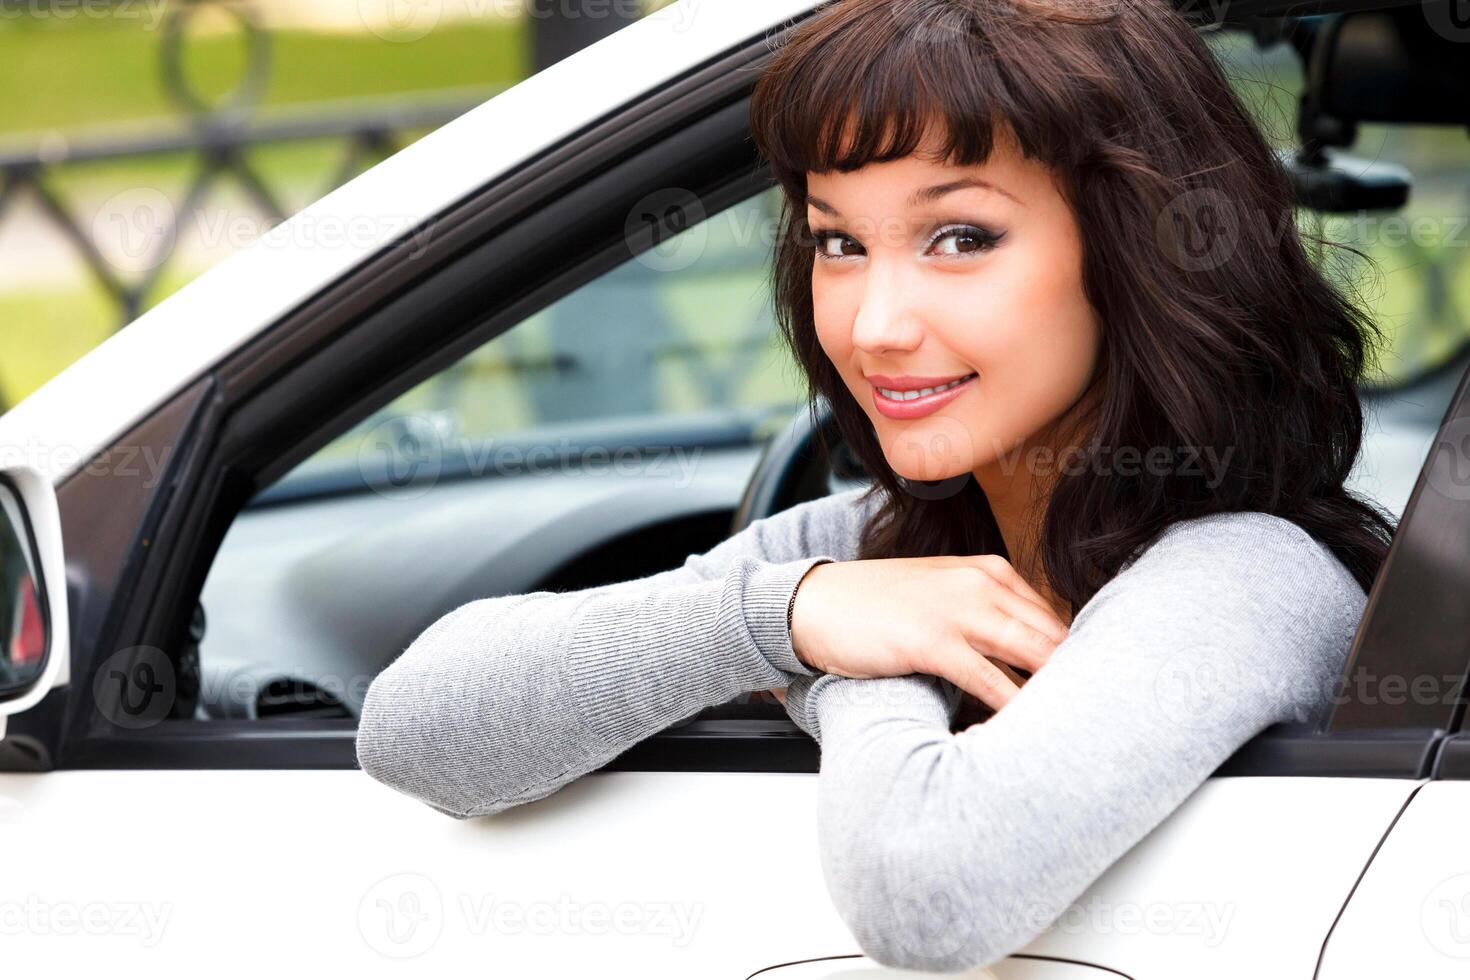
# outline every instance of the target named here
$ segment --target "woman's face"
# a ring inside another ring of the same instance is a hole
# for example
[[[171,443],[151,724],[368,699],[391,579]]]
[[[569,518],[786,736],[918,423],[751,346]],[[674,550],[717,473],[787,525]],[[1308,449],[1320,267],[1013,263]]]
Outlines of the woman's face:
[[[1009,129],[1001,128],[990,160],[981,166],[961,168],[930,161],[932,143],[925,143],[915,155],[849,172],[808,173],[807,221],[814,235],[812,291],[818,341],[871,420],[886,457],[897,474],[913,480],[939,480],[969,471],[989,490],[1022,472],[1029,445],[1049,444],[1047,427],[1066,413],[1089,387],[1098,358],[1099,326],[1083,291],[1081,238],[1075,218],[1045,165],[1022,157]],[[914,390],[968,377],[950,393],[902,400],[887,398],[878,388]]]

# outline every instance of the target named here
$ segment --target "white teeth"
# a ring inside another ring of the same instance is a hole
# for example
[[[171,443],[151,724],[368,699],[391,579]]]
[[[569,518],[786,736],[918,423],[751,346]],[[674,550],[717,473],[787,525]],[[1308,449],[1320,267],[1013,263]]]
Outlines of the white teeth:
[[[940,386],[930,387],[907,391],[901,391],[878,387],[878,391],[891,400],[911,400],[952,388],[969,380],[972,374]]]

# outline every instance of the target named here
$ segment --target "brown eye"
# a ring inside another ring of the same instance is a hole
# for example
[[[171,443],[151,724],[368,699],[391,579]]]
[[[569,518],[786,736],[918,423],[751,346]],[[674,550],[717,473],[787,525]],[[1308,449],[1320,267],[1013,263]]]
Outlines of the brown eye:
[[[940,254],[955,254],[966,255],[984,252],[994,247],[1004,237],[974,226],[962,225],[947,227],[936,234],[931,243],[931,247],[947,240],[953,240],[956,246],[953,251],[943,250]]]
[[[813,232],[813,239],[817,256],[822,259],[831,260],[837,260],[858,253],[841,251],[845,246],[850,245],[856,248],[860,248],[855,241],[848,236],[837,232],[825,231]],[[838,243],[838,250],[835,254],[828,249],[833,241]]]

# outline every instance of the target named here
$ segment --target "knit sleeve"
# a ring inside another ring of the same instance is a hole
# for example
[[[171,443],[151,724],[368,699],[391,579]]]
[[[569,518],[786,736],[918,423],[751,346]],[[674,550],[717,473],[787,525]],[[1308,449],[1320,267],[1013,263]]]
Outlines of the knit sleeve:
[[[797,676],[812,675],[791,650],[787,606],[805,572],[818,563],[853,557],[868,503],[858,488],[795,506],[753,524],[705,553],[690,555],[680,567],[638,579],[569,592],[542,591],[470,601],[434,622],[373,680],[364,698],[356,738],[357,762],[370,776],[448,815],[460,818],[493,813],[546,796],[658,731],[745,692],[786,686]]]
[[[959,690],[944,679],[918,674],[862,681],[825,674],[796,678],[785,701],[795,722],[819,741],[818,836],[822,872],[832,901],[865,954],[885,967],[950,972],[986,966],[1025,947],[1068,909],[1100,875],[1169,815],[1244,743],[1275,722],[1321,723],[1329,707],[1367,598],[1346,567],[1295,523],[1251,511],[1177,523],[1079,610],[1068,636],[1010,702],[983,723],[950,732]]]

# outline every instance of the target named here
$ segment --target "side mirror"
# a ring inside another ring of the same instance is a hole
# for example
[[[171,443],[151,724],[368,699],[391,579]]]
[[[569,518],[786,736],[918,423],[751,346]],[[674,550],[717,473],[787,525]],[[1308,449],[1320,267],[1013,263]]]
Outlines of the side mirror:
[[[0,738],[4,735],[6,717],[30,708],[54,688],[69,682],[69,641],[64,566],[59,511],[54,491],[48,480],[26,467],[0,469]]]

